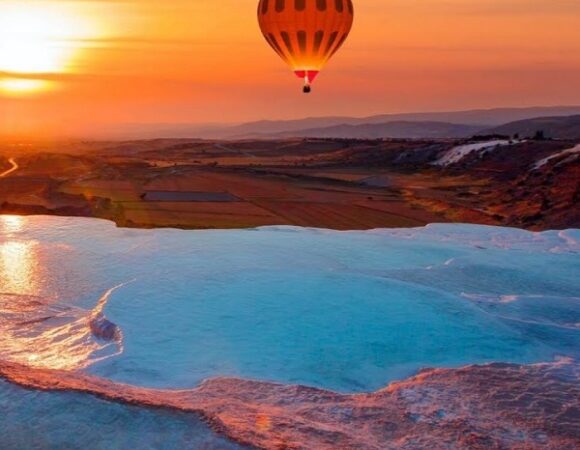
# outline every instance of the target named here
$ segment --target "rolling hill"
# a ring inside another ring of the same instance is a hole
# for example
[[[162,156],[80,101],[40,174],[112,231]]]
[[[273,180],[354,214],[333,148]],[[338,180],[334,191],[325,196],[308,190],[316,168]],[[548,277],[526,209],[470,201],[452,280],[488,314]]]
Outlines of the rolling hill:
[[[468,137],[480,131],[483,127],[468,125],[447,123],[443,122],[424,122],[396,121],[385,123],[373,124],[351,125],[344,124],[328,127],[285,132],[276,134],[276,137],[283,138],[294,137],[317,138],[373,139],[386,138],[420,139],[427,138],[433,139],[446,138],[461,138]]]
[[[580,115],[574,115],[565,117],[543,117],[517,121],[505,124],[501,126],[485,130],[486,134],[494,134],[513,135],[518,134],[522,137],[529,137],[534,136],[537,131],[542,131],[547,138],[568,139],[580,139]]]
[[[232,140],[252,138],[270,138],[285,132],[300,137],[302,132],[309,132],[314,129],[326,128],[339,126],[382,125],[395,122],[437,122],[473,126],[481,129],[495,127],[511,122],[541,117],[571,116],[580,114],[580,106],[555,106],[547,107],[503,108],[469,110],[465,111],[383,114],[364,117],[335,116],[306,118],[294,120],[266,120],[237,124],[149,123],[126,124],[118,127],[116,132],[95,131],[100,138],[131,139],[178,138],[227,139]]]
[[[360,118],[335,116],[330,117],[307,118],[295,120],[269,120],[245,123],[240,125],[227,127],[221,126],[198,128],[194,136],[204,138],[235,139],[260,137],[264,138],[273,137],[282,133],[292,132],[293,136],[303,136],[302,132],[308,132],[314,129],[348,125],[352,126],[382,124],[397,122],[440,122],[473,126],[481,129],[494,127],[516,121],[540,117],[572,116],[580,113],[580,106],[557,106],[553,107],[501,108],[460,111],[392,114],[383,114]]]

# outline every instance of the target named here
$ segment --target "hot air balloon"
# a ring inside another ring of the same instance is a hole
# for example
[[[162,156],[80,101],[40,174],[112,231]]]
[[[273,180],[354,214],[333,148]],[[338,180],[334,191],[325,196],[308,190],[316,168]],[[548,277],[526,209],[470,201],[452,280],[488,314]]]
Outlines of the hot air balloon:
[[[269,44],[283,60],[287,62],[297,76],[304,80],[304,92],[308,94],[311,90],[311,84],[328,61],[340,48],[348,36],[352,27],[354,16],[354,9],[352,0],[260,0],[258,7],[258,19],[262,33]]]

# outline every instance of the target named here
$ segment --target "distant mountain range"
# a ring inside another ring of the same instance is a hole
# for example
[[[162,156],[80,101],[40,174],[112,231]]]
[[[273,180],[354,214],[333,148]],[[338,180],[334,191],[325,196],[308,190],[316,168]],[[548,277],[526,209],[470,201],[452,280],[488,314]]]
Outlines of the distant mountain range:
[[[329,127],[292,131],[272,134],[268,137],[283,138],[295,137],[314,138],[340,138],[363,139],[393,138],[416,139],[461,138],[471,137],[477,134],[486,135],[500,135],[513,136],[518,134],[522,137],[531,137],[541,130],[547,138],[570,139],[580,139],[580,115],[573,116],[551,117],[541,117],[511,122],[492,128],[474,125],[456,124],[441,122],[422,122],[400,121],[377,124],[347,125],[338,125]]]
[[[481,126],[468,125],[426,121],[422,122],[402,121],[394,121],[385,123],[354,125],[338,125],[329,127],[276,133],[274,136],[278,138],[297,137],[314,138],[336,138],[367,139],[390,138],[421,139],[419,138],[458,138],[469,137],[479,132],[482,128]]]
[[[219,127],[198,130],[196,137],[207,138],[239,139],[244,138],[297,137],[357,137],[347,135],[349,131],[364,137],[365,133],[374,134],[374,137],[399,137],[403,138],[432,137],[462,137],[475,132],[517,121],[543,117],[571,116],[580,114],[580,106],[552,107],[504,108],[447,112],[388,114],[360,118],[346,117],[327,117],[280,121],[264,121],[252,122],[230,127]],[[423,126],[432,135],[420,135],[409,123],[417,123],[419,127]],[[379,125],[376,127],[367,127],[371,125]],[[400,126],[392,126],[393,122]]]
[[[127,125],[114,137],[124,139],[182,138],[223,139],[243,139],[291,137],[379,138],[446,138],[467,137],[473,134],[501,128],[501,126],[512,127],[514,123],[540,118],[554,118],[580,115],[580,106],[555,106],[549,107],[508,108],[483,109],[462,111],[392,114],[384,114],[360,118],[338,116],[309,118],[294,120],[258,121],[235,125],[160,124],[137,124]],[[519,130],[523,124],[519,124],[515,127]]]

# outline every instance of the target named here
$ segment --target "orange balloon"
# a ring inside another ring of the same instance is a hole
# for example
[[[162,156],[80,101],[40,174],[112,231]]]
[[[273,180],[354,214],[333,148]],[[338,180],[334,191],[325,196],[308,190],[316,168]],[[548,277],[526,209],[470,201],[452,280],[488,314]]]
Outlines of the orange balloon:
[[[297,76],[305,81],[304,93],[310,92],[310,85],[328,61],[339,49],[343,45],[351,30],[354,18],[354,9],[352,0],[260,0],[258,7],[258,18],[261,30],[266,40],[281,58],[288,63]]]

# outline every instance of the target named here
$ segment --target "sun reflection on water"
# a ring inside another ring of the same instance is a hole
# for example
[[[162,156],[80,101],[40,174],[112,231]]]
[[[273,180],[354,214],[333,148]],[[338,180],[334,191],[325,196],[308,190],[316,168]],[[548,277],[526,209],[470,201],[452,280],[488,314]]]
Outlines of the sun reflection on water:
[[[28,239],[23,235],[27,226],[28,218],[11,215],[0,215],[0,359],[5,359],[37,367],[68,370],[78,369],[94,360],[101,351],[106,356],[106,348],[113,347],[109,353],[119,351],[119,342],[105,343],[98,343],[91,334],[89,323],[92,312],[69,306],[55,303],[54,299],[40,296],[42,280],[42,262],[40,245],[37,241]]]
[[[34,295],[36,291],[36,275],[37,269],[36,242],[17,241],[9,240],[9,241],[0,243],[0,286],[2,291],[12,293]]]
[[[25,227],[26,218],[19,216],[10,215],[0,216],[0,292],[33,295],[36,293],[36,276],[38,268],[38,257],[36,251],[36,242],[31,240],[25,240],[19,239],[18,235]]]
[[[87,310],[63,303],[57,299],[42,294],[46,289],[45,266],[47,262],[42,256],[42,244],[25,236],[29,218],[11,215],[0,215],[0,360],[4,359],[35,367],[65,370],[77,370],[102,359],[117,355],[123,351],[122,336],[120,330],[108,339],[103,339],[95,335],[95,330],[105,319],[103,310],[113,292],[124,285],[116,286],[103,294],[93,310]]]
[[[23,230],[25,223],[25,217],[13,215],[2,215],[0,218],[0,237],[2,234],[6,234],[10,235],[18,232]]]

